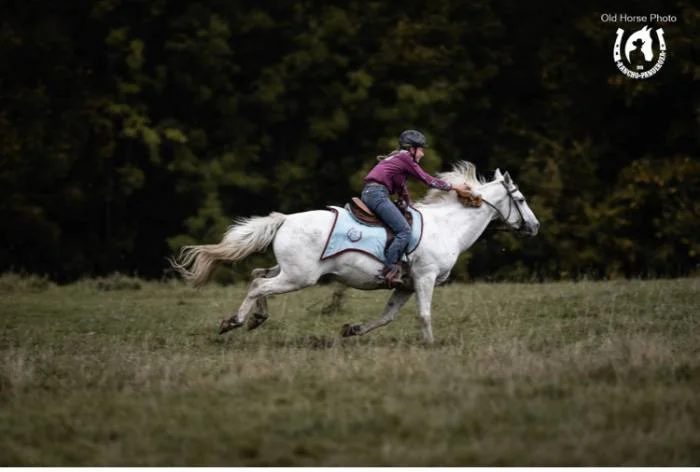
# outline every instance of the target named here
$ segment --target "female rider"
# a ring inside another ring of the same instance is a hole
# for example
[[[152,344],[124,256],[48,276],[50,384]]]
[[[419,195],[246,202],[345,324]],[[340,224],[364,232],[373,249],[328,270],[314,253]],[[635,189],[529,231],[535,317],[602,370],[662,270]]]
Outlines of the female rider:
[[[386,250],[386,266],[381,273],[390,287],[401,279],[401,268],[399,261],[408,244],[411,233],[411,228],[402,213],[393,202],[389,199],[390,195],[398,194],[402,200],[401,204],[407,206],[412,203],[407,187],[406,181],[409,176],[413,176],[431,187],[446,191],[455,190],[459,192],[466,192],[470,189],[464,184],[452,185],[444,181],[431,176],[420,167],[419,163],[424,154],[424,148],[428,147],[426,138],[421,132],[414,130],[406,130],[399,135],[399,150],[393,152],[387,156],[378,156],[379,162],[367,175],[364,180],[365,184],[361,196],[362,201],[394,232],[395,238]]]

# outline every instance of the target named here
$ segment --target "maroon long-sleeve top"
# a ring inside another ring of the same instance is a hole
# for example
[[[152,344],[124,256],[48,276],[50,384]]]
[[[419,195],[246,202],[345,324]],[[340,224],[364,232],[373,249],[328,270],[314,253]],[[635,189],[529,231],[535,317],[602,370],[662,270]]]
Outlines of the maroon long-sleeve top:
[[[448,183],[440,179],[433,177],[421,168],[408,151],[401,151],[381,161],[369,172],[365,178],[365,182],[374,182],[384,185],[388,190],[390,195],[397,194],[402,197],[406,203],[410,204],[411,200],[408,192],[407,183],[407,177],[412,176],[420,180],[430,187],[437,188],[443,190],[449,190],[453,187]]]

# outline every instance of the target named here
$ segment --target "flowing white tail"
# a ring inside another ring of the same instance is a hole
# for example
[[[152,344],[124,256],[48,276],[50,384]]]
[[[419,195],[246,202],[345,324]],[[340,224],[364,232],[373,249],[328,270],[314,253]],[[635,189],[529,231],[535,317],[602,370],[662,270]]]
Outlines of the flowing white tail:
[[[287,215],[273,211],[269,216],[262,217],[242,218],[236,219],[234,225],[230,226],[219,244],[186,246],[182,248],[178,260],[169,259],[170,264],[188,281],[195,287],[200,286],[206,282],[215,262],[222,260],[235,261],[240,260],[257,251],[262,252],[272,243],[278,230],[285,220]]]

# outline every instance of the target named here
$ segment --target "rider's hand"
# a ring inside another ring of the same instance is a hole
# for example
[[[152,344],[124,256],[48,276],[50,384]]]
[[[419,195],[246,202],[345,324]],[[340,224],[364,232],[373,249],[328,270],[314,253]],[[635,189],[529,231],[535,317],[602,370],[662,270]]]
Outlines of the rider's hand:
[[[471,191],[470,187],[464,183],[458,183],[460,184],[456,184],[452,185],[452,190],[454,190],[459,194],[466,193]]]
[[[452,189],[455,190],[459,198],[467,202],[469,206],[478,207],[481,205],[482,201],[480,193],[473,190],[467,185],[462,183],[463,184],[456,184],[452,186]]]

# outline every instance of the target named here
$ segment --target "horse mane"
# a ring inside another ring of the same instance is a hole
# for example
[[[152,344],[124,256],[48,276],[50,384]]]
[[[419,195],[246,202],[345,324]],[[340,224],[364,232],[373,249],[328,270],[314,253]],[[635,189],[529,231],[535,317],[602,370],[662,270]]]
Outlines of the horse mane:
[[[465,183],[470,187],[474,189],[483,185],[488,182],[482,177],[477,176],[475,165],[467,161],[459,161],[453,165],[452,170],[446,172],[438,173],[437,177],[451,184]],[[424,198],[419,202],[425,204],[434,204],[438,203],[456,201],[458,196],[453,192],[447,192],[437,189],[430,189]]]

